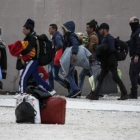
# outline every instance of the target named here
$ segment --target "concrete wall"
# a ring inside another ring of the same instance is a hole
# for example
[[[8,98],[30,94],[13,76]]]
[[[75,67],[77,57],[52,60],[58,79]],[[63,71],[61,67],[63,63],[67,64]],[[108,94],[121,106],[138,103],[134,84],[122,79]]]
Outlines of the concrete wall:
[[[27,18],[31,18],[36,21],[36,30],[38,34],[44,33],[48,34],[48,28],[49,24],[54,23],[58,24],[59,28],[65,22],[71,20],[75,21],[76,25],[76,31],[80,31],[85,32],[85,26],[88,21],[95,19],[100,23],[105,22],[109,23],[110,27],[110,32],[114,37],[119,36],[124,40],[128,40],[130,35],[129,18],[134,15],[138,16],[140,18],[139,14],[139,10],[140,0],[0,0],[0,25],[3,29],[4,33],[2,37],[7,44],[12,43],[17,40],[23,40],[22,28]],[[4,82],[4,90],[9,91],[14,91],[18,89],[18,80],[15,82],[13,82],[16,77],[18,73],[15,69],[15,65],[16,59],[10,56],[7,48],[8,58],[8,73],[7,78]],[[119,62],[119,67],[123,73],[123,80],[129,92],[130,86],[130,82],[128,74],[129,68],[129,64],[130,60],[128,57],[125,62]],[[65,94],[66,92],[60,85],[56,84],[56,89],[59,94]],[[84,94],[88,94],[90,91],[89,85],[86,78],[86,83],[84,89]]]

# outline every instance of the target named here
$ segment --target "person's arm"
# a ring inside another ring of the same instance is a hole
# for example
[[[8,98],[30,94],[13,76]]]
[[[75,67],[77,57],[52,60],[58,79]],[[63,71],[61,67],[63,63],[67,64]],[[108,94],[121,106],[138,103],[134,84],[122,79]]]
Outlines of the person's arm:
[[[140,34],[137,34],[136,39],[135,37],[136,41],[136,55],[139,56],[140,56],[140,35],[139,37]]]
[[[55,40],[56,46],[55,50],[57,51],[58,50],[63,47],[63,41],[61,36],[56,36]]]
[[[79,43],[77,38],[75,37],[77,36],[71,35],[70,34],[70,38],[69,38],[71,42],[72,46],[72,54],[76,54],[75,55],[78,53],[78,49]]]
[[[27,47],[26,46],[26,50],[25,48],[21,53],[23,55],[25,55],[32,51],[33,47],[34,49],[36,45],[36,38],[35,37],[31,37],[31,38]]]
[[[115,50],[115,41],[113,37],[108,37],[107,39],[110,50],[110,52],[114,52]]]
[[[77,40],[76,36],[72,35],[71,34],[70,39],[72,46],[72,60],[74,63],[77,59],[77,56],[76,56],[78,52],[78,48],[79,44],[78,39]]]
[[[140,55],[140,37],[138,33],[135,38],[136,44],[136,53],[134,58],[134,62],[137,63],[139,59]]]

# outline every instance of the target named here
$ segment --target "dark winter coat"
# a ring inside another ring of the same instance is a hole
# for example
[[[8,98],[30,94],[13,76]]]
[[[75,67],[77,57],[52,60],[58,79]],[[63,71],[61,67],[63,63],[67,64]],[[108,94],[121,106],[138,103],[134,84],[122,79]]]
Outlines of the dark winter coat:
[[[70,22],[66,22],[66,23],[62,25],[69,31],[64,37],[64,46],[65,48],[73,46],[72,47],[72,54],[77,54],[78,52],[78,48],[80,44],[80,42],[77,35],[73,32],[75,32],[75,25],[73,21],[68,21]]]

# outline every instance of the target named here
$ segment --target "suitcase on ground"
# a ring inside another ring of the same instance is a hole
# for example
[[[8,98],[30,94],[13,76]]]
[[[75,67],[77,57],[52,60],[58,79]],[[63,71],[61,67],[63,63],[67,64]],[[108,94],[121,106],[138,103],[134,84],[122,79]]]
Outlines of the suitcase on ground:
[[[64,98],[56,97],[50,97],[45,100],[46,106],[45,108],[41,109],[41,123],[44,124],[65,124],[65,120],[66,108],[66,100]]]

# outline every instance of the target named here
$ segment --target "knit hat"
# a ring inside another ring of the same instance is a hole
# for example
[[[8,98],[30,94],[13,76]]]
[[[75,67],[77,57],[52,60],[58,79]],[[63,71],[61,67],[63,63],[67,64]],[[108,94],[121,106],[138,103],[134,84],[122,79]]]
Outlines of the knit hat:
[[[35,22],[31,19],[27,19],[26,24],[25,22],[24,27],[25,25],[29,25],[32,26],[33,29],[35,26]]]

